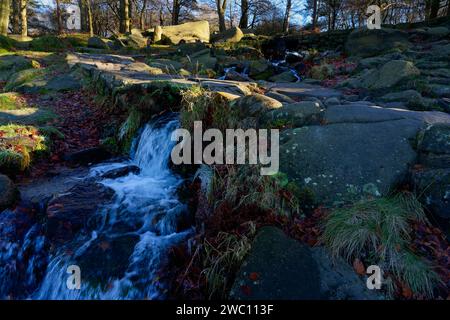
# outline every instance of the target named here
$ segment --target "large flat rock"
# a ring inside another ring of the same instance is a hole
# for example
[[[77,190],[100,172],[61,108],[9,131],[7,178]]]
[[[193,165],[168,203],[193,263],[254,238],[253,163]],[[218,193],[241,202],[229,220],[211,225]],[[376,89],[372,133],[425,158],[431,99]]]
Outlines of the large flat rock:
[[[338,97],[342,96],[342,93],[334,89],[322,87],[322,86],[315,85],[303,83],[277,83],[271,84],[267,83],[266,87],[270,92],[274,92],[282,94],[287,96],[291,98],[314,97],[324,99],[332,97]]]
[[[249,300],[307,300],[330,299],[375,299],[380,298],[367,288],[362,280],[358,277],[347,263],[340,259],[333,260],[324,248],[311,248],[285,235],[283,231],[275,227],[264,227],[258,233],[253,243],[251,251],[238,273],[230,294],[230,299]]]
[[[385,108],[373,105],[354,103],[355,104],[329,106],[325,112],[324,119],[325,123],[329,124],[340,123],[367,123],[387,121],[392,121],[406,119],[417,121],[424,125],[439,123],[450,123],[450,115],[442,112],[434,111],[413,111],[401,109]]]
[[[70,67],[80,68],[91,75],[91,77],[101,80],[110,90],[113,90],[127,86],[141,86],[145,88],[156,82],[163,82],[182,87],[189,87],[195,85],[199,85],[213,91],[221,91],[239,95],[247,95],[253,93],[256,84],[251,82],[241,83],[243,82],[194,77],[185,78],[176,74],[167,74],[157,73],[152,70],[150,66],[146,67],[144,64],[137,62],[131,57],[116,55],[79,53],[72,53],[67,55],[66,59]]]
[[[366,123],[340,123],[321,126],[312,126],[286,130],[280,136],[280,159],[281,171],[285,173],[300,186],[311,190],[314,194],[317,202],[331,204],[342,201],[355,200],[363,195],[379,196],[386,195],[397,183],[402,181],[406,175],[410,166],[416,162],[416,153],[413,148],[413,142],[423,123],[416,120],[404,119],[400,120]]]

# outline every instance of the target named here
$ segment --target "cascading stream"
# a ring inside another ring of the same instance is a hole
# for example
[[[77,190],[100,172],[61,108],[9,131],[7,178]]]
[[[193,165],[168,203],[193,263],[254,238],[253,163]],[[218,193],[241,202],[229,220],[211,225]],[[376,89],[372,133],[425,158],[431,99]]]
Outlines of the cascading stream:
[[[88,235],[80,235],[50,256],[48,266],[42,282],[36,291],[28,298],[37,299],[164,299],[167,288],[167,280],[162,270],[168,263],[168,250],[187,239],[191,233],[190,229],[179,232],[178,223],[187,213],[187,207],[177,199],[177,190],[183,180],[169,169],[169,156],[174,143],[170,141],[170,135],[178,125],[178,120],[173,115],[161,118],[145,126],[133,144],[130,161],[102,164],[92,168],[87,179],[97,179],[101,184],[115,190],[114,202],[95,213],[96,228]],[[69,265],[78,265],[81,270],[81,290],[69,290],[66,283],[70,275],[66,271]],[[109,171],[132,165],[139,167],[140,173],[133,173],[114,179],[101,179],[101,175]]]

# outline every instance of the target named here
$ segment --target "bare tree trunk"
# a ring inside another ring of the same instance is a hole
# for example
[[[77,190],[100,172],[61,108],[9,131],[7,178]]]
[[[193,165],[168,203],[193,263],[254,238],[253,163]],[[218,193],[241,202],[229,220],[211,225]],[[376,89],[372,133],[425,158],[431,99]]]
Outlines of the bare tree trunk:
[[[430,6],[430,10],[429,19],[433,19],[437,18],[439,9],[440,7],[440,0],[429,0],[431,1]]]
[[[11,4],[10,0],[0,0],[0,34],[3,35],[7,35],[8,31],[9,22],[10,8],[10,4]]]
[[[20,1],[22,0],[13,0],[12,3],[12,30],[13,34],[19,34],[20,32]]]
[[[23,37],[27,37],[28,35],[27,13],[27,10],[28,0],[20,0],[20,5],[21,5],[20,9],[21,17],[21,36]]]
[[[218,16],[219,18],[219,31],[222,32],[226,31],[225,16],[226,4],[227,0],[216,0]]]
[[[60,35],[63,31],[63,26],[62,17],[61,13],[60,0],[56,0],[56,6],[57,24],[58,32]]]
[[[145,29],[145,15],[147,4],[147,0],[143,0],[143,4],[142,9],[140,13],[140,29],[143,30]]]
[[[84,0],[86,1],[87,13],[87,19],[89,31],[90,36],[92,37],[94,36],[93,19],[91,3],[91,0]]]
[[[129,0],[120,0],[120,21],[119,32],[123,33],[130,32],[130,16],[129,11],[130,7],[129,4]]]
[[[172,15],[172,25],[178,25],[179,23],[179,16],[181,7],[180,4],[180,0],[173,0]]]
[[[316,28],[317,18],[317,14],[318,0],[313,0],[313,5],[312,22],[312,28],[314,29]]]
[[[164,26],[164,19],[163,8],[162,3],[159,10],[159,14],[160,26]]]
[[[241,0],[241,16],[239,24],[239,27],[244,29],[248,27],[248,16],[249,4],[248,0]]]
[[[287,0],[286,6],[285,17],[284,15],[283,26],[283,31],[284,33],[288,33],[289,29],[289,27],[290,13],[292,4],[292,0]]]

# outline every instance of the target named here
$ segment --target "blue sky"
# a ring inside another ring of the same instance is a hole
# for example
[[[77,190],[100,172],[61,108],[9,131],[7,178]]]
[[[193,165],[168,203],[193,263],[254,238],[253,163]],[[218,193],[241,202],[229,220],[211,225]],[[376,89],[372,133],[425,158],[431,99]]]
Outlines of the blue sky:
[[[300,15],[294,14],[292,17],[291,23],[296,24],[298,24],[300,21],[300,24],[304,24],[305,19],[306,18]],[[43,4],[43,5],[47,5],[54,6],[55,1],[53,0],[40,0],[36,1],[39,2]],[[292,1],[294,2],[294,6],[293,8],[294,10],[297,9],[296,6],[297,3],[297,7],[300,2],[300,6],[303,6],[304,0],[299,0],[301,1]],[[201,1],[203,0],[199,0]]]

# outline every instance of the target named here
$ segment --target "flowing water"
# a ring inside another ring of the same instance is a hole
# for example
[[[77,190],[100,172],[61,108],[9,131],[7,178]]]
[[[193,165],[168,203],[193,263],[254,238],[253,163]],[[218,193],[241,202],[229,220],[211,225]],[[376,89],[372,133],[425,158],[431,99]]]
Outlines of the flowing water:
[[[105,186],[114,190],[115,194],[113,202],[99,209],[96,215],[96,227],[88,234],[81,234],[46,258],[38,260],[48,263],[41,280],[27,297],[33,299],[165,299],[168,287],[168,280],[163,271],[169,262],[168,253],[170,248],[187,240],[193,231],[188,228],[180,231],[179,222],[187,212],[187,207],[177,199],[177,190],[184,180],[172,172],[169,166],[169,156],[174,143],[170,141],[171,132],[178,127],[178,120],[172,116],[166,116],[146,125],[133,143],[131,159],[127,161],[101,164],[92,168],[86,179],[95,179]],[[33,242],[31,253],[37,255],[45,240],[38,223],[30,229],[31,235],[25,237],[21,245],[13,241],[0,247],[0,266],[13,256],[17,259],[26,242]],[[81,290],[69,290],[67,286],[68,275],[67,268],[71,265],[78,265],[81,270]],[[133,173],[114,179],[102,179],[101,175],[106,172],[131,165],[140,167],[140,173]],[[15,272],[0,272],[0,299],[3,291],[7,290],[8,277]],[[30,282],[37,282],[30,277],[37,273],[30,271],[30,275],[21,278]],[[35,263],[33,259],[28,259],[28,264]],[[28,269],[34,270],[31,264]]]

